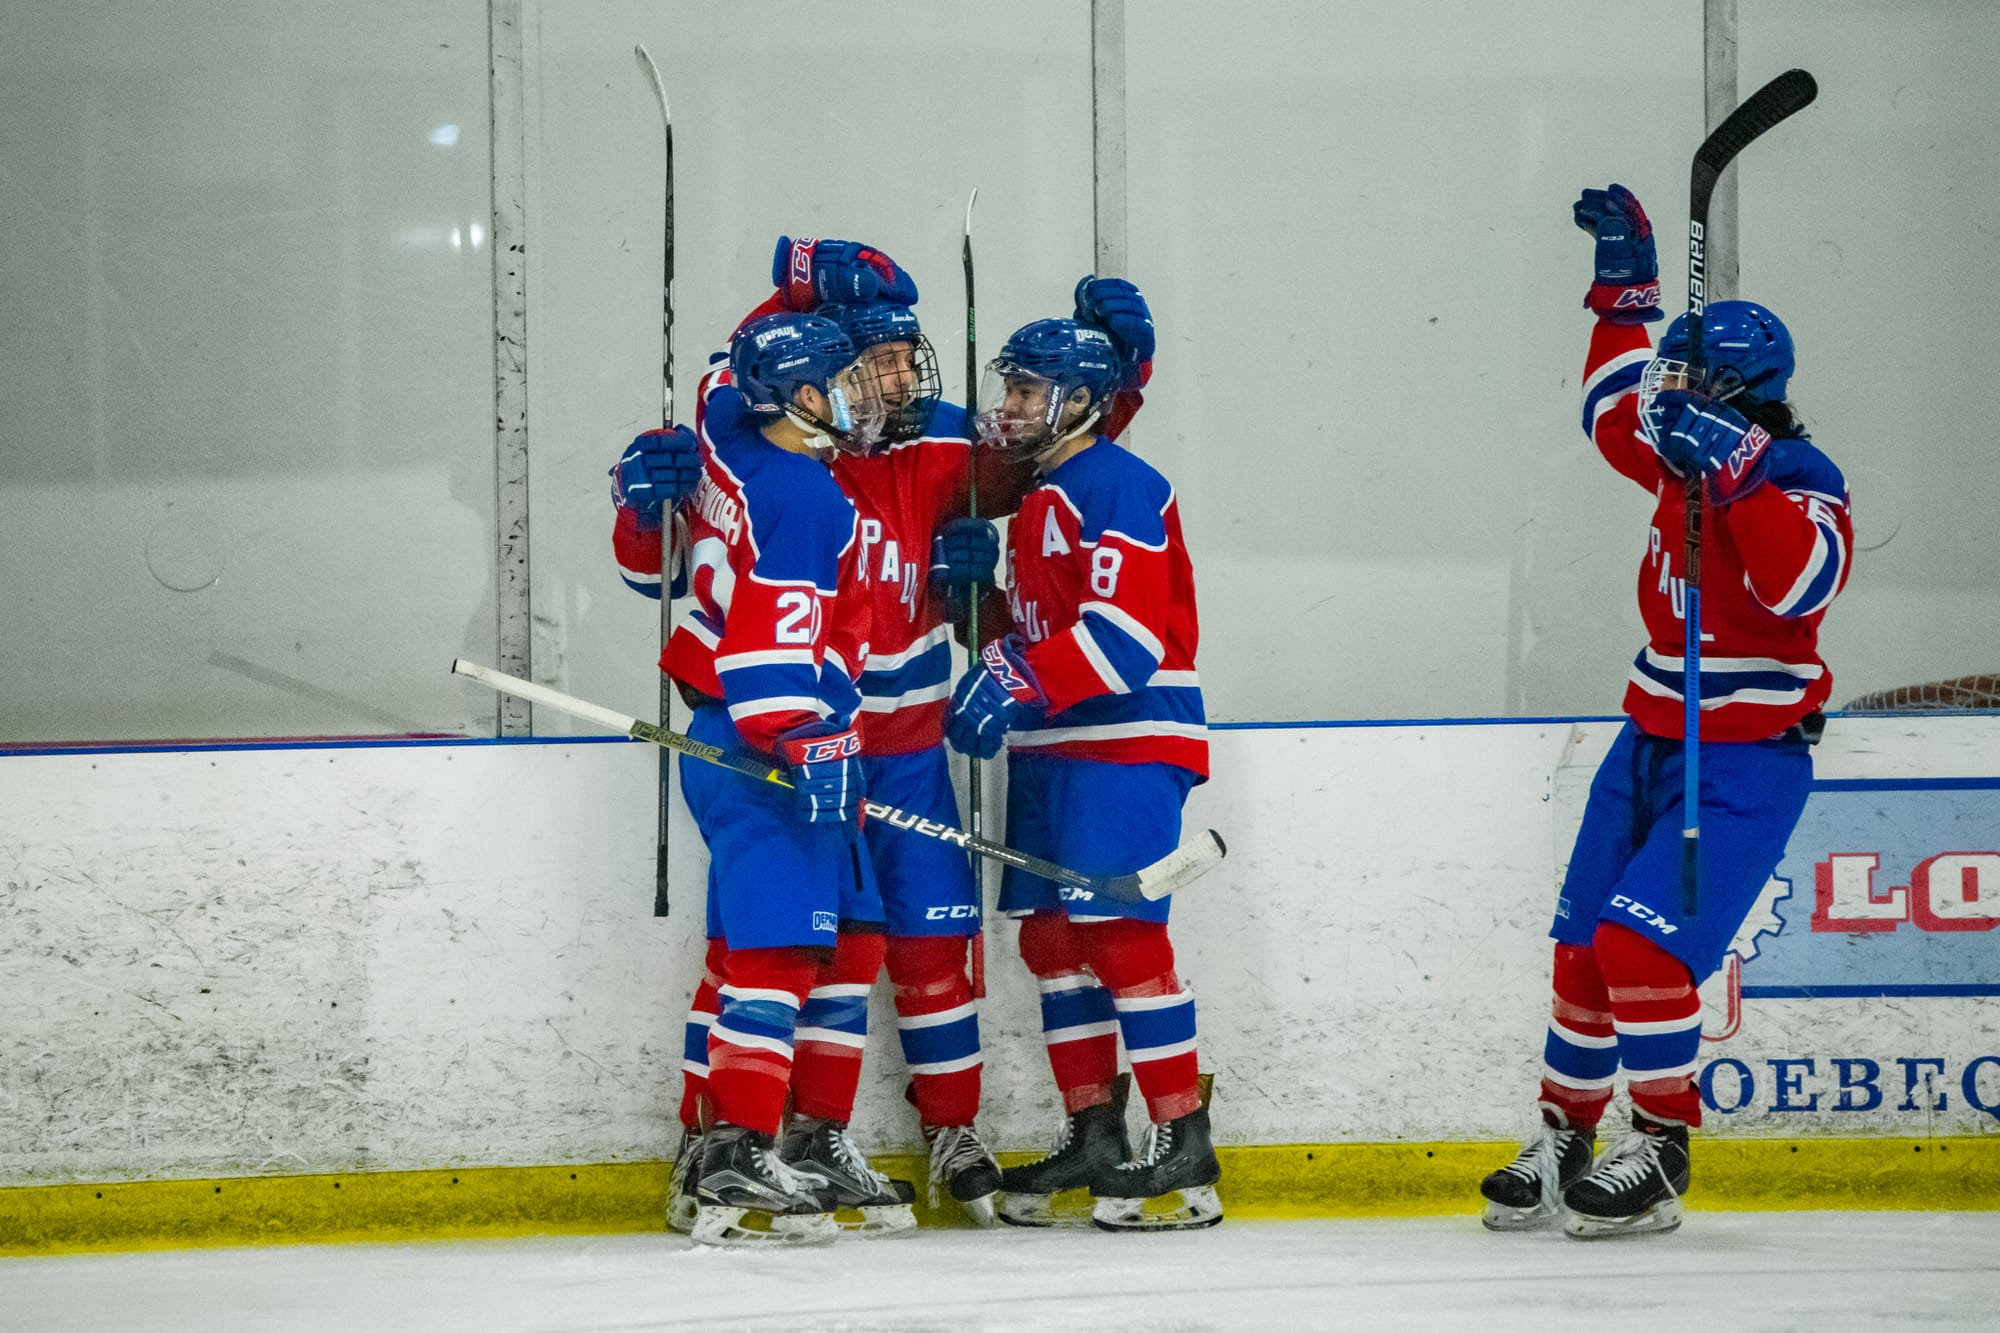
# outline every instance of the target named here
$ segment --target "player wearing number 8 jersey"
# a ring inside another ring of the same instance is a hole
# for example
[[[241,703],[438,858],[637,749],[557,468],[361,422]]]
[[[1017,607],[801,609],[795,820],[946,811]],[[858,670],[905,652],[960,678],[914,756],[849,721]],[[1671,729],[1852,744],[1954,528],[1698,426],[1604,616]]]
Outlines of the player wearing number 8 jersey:
[[[946,735],[955,748],[985,756],[1009,749],[1008,843],[1091,874],[1131,873],[1175,849],[1185,797],[1208,773],[1206,730],[1195,661],[1198,631],[1194,584],[1173,488],[1153,467],[1097,431],[1116,394],[1131,387],[1134,364],[1105,329],[1075,320],[1043,320],[1016,331],[988,371],[977,428],[983,439],[1034,459],[1042,474],[1010,525],[1007,559],[1012,634],[989,644],[956,689]],[[1055,1196],[1082,1187],[1095,1196],[1092,1220],[1110,1229],[1212,1226],[1222,1215],[1213,1189],[1219,1177],[1197,1071],[1194,995],[1178,976],[1166,926],[1170,901],[1115,904],[1009,868],[1000,908],[1021,918],[1020,949],[1042,992],[1044,1036],[1068,1120],[1053,1154],[1004,1173],[1002,1218],[1022,1225],[1075,1221]],[[1147,1146],[1135,1161],[1125,1145],[1122,1102],[1114,1095],[1120,1035],[1153,1123]]]

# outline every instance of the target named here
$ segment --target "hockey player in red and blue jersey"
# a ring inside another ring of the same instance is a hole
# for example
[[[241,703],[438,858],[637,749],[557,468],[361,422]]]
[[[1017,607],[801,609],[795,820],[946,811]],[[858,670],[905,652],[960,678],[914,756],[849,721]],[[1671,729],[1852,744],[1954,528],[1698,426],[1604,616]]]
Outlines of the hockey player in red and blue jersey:
[[[1156,470],[1100,432],[1105,413],[1151,355],[1150,318],[1124,338],[1079,319],[1039,320],[1015,332],[988,370],[978,425],[981,437],[1034,460],[1041,476],[1011,523],[1006,559],[1012,633],[987,645],[955,690],[946,736],[954,747],[984,758],[1009,748],[1008,844],[1090,874],[1132,873],[1178,846],[1183,801],[1208,772],[1205,718],[1195,664],[1198,630],[1194,585],[1173,488]],[[1214,1189],[1219,1176],[1197,1070],[1194,996],[1177,974],[1167,926],[1170,902],[1115,903],[1009,868],[1002,883],[1001,910],[1021,918],[1020,952],[1041,987],[1045,1040],[1068,1118],[1051,1155],[1003,1173],[1001,1217],[1024,1226],[1082,1221],[1058,1208],[1056,1194],[1085,1187],[1096,1197],[1090,1218],[1110,1230],[1212,1226],[1222,1215]],[[1115,1086],[1120,1035],[1153,1124],[1145,1150],[1132,1161]]]
[[[1707,376],[1690,375],[1686,315],[1673,322],[1655,352],[1642,325],[1660,317],[1656,254],[1649,224],[1636,197],[1618,185],[1582,193],[1574,218],[1596,238],[1596,278],[1585,304],[1599,314],[1585,365],[1583,427],[1612,468],[1657,496],[1637,585],[1648,641],[1633,663],[1623,703],[1629,719],[1595,777],[1554,922],[1553,1003],[1539,1100],[1544,1125],[1513,1163],[1485,1178],[1486,1226],[1499,1231],[1547,1225],[1568,1213],[1567,1233],[1578,1238],[1674,1230],[1690,1177],[1688,1130],[1700,1124],[1701,1101],[1693,1080],[1701,1038],[1697,984],[1714,971],[1780,859],[1805,803],[1831,678],[1817,651],[1818,624],[1849,575],[1853,536],[1846,483],[1840,471],[1804,434],[1785,399],[1794,360],[1791,335],[1772,312],[1746,301],[1713,302],[1702,316]],[[1699,672],[1702,897],[1694,916],[1681,912],[1686,483],[1700,473],[1705,504]],[[1633,1106],[1633,1129],[1592,1165],[1594,1137],[1622,1067]]]
[[[965,513],[969,471],[977,463],[983,509],[1007,514],[1033,479],[1033,468],[994,450],[972,450],[961,407],[941,403],[935,357],[912,308],[916,285],[879,250],[842,241],[780,239],[774,262],[775,295],[754,313],[810,306],[836,321],[860,352],[858,402],[883,421],[879,442],[850,435],[830,457],[833,475],[860,513],[856,559],[840,595],[864,600],[873,613],[869,653],[857,666],[862,763],[871,797],[950,827],[961,823],[942,741],[951,662],[946,602],[927,574],[932,532],[944,528],[954,549],[978,535],[952,532],[949,521]],[[789,1158],[796,1137],[828,1122],[844,1134],[858,1082],[868,992],[886,960],[914,1102],[931,1155],[931,1180],[981,1223],[990,1224],[1000,1168],[975,1131],[983,1061],[965,942],[981,929],[981,897],[965,852],[933,840],[881,831],[865,840],[887,916],[883,957],[871,961],[850,950],[855,967],[831,975],[809,996],[800,1020],[794,1125],[781,1146]],[[691,1012],[683,1118],[691,1122],[706,1073],[704,1037],[718,996],[715,951]],[[705,376],[698,394],[697,425],[702,439],[731,430],[744,408],[726,367]],[[618,550],[630,584],[651,593],[658,587],[659,545],[640,546],[637,521],[621,518]]]
[[[859,554],[855,511],[826,469],[824,457],[836,441],[873,429],[858,408],[858,371],[853,346],[832,320],[782,313],[744,325],[731,344],[730,363],[743,412],[709,434],[697,487],[684,503],[687,586],[697,605],[673,631],[661,664],[693,705],[690,736],[718,747],[770,756],[790,771],[791,793],[683,757],[682,791],[710,852],[707,912],[711,937],[721,942],[718,1012],[705,1035],[706,1093],[714,1116],[694,1182],[694,1238],[710,1242],[822,1239],[834,1234],[834,1207],[908,1208],[885,1184],[869,1201],[838,1196],[825,1176],[794,1170],[775,1150],[807,997],[864,952],[879,970],[881,905],[866,855],[857,855],[865,780],[853,717],[861,701],[852,676],[867,652],[867,604],[835,597]]]

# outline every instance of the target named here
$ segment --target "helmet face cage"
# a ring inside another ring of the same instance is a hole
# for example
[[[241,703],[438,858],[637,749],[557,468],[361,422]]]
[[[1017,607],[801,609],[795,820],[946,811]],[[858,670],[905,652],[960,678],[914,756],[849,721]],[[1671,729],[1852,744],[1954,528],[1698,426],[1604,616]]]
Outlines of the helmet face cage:
[[[788,409],[793,415],[817,428],[833,447],[844,452],[866,455],[882,440],[886,416],[883,407],[868,386],[865,367],[866,357],[861,357],[829,377],[825,389],[830,419],[822,421],[794,405]]]
[[[873,344],[865,349],[858,360],[859,388],[855,401],[881,417],[878,439],[893,443],[918,438],[928,429],[933,410],[941,396],[941,382],[935,353],[928,339],[919,333],[914,340],[899,339]]]
[[[1665,408],[1657,401],[1660,394],[1672,390],[1703,390],[1704,386],[1697,380],[1689,363],[1683,360],[1657,357],[1644,366],[1638,388],[1638,410],[1641,430],[1647,440],[1657,449],[1665,433],[1667,425]]]
[[[1055,441],[1061,433],[1063,407],[1068,397],[1060,384],[1039,373],[998,358],[988,365],[982,377],[975,431],[979,444],[1003,449],[1020,455],[1039,451]]]

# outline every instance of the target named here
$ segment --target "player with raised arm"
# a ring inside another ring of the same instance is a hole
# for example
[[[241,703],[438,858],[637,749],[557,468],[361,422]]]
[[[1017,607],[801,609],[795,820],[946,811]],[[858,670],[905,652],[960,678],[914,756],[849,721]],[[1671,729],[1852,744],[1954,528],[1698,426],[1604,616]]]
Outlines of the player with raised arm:
[[[1091,873],[1129,873],[1175,848],[1186,794],[1207,776],[1206,725],[1194,660],[1198,635],[1194,585],[1173,488],[1156,470],[1102,433],[1119,394],[1138,388],[1140,348],[1092,323],[1051,318],[1014,332],[989,367],[981,395],[980,435],[1034,461],[1041,477],[1010,525],[1007,556],[1012,633],[987,645],[955,690],[946,734],[953,747],[985,758],[1009,747],[1008,842]],[[1090,1218],[1107,1229],[1158,1230],[1209,1226],[1220,1221],[1219,1174],[1197,1068],[1194,996],[1178,975],[1167,928],[1170,900],[1116,904],[1009,869],[1000,908],[1021,919],[1020,949],[1041,990],[1044,1035],[1067,1117],[1054,1152],[1003,1174],[1001,1217],[1022,1226],[1081,1222],[1056,1196],[1082,1188],[1095,1196]],[[1117,1086],[1117,1041],[1121,1035],[1152,1124],[1145,1149],[1131,1161]]]
[[[713,1114],[694,1180],[694,1238],[711,1243],[823,1239],[834,1234],[833,1208],[847,1204],[822,1176],[794,1170],[775,1151],[806,1000],[826,978],[854,965],[849,954],[869,951],[880,968],[880,934],[841,928],[844,923],[880,923],[881,907],[866,856],[856,855],[864,789],[852,669],[867,653],[867,605],[834,596],[859,555],[856,515],[824,464],[835,441],[878,428],[857,411],[858,371],[853,345],[831,320],[787,313],[752,321],[732,341],[730,361],[743,412],[724,427],[711,421],[698,486],[684,504],[688,587],[697,605],[674,631],[661,663],[694,707],[688,734],[711,745],[770,756],[790,770],[793,791],[748,782],[706,764],[683,763],[682,791],[710,852],[707,916],[718,970],[718,1012],[706,1035],[706,1095]]]
[[[1513,1162],[1482,1181],[1491,1230],[1545,1226],[1568,1214],[1566,1229],[1574,1238],[1670,1231],[1679,1225],[1690,1176],[1689,1129],[1700,1125],[1702,1103],[1693,1081],[1700,1044],[1699,982],[1713,972],[1779,861],[1806,801],[1831,676],[1818,654],[1817,627],[1849,574],[1853,534],[1844,476],[1805,435],[1785,398],[1794,360],[1791,335],[1772,312],[1746,301],[1714,302],[1701,317],[1707,375],[1690,375],[1686,315],[1674,321],[1655,352],[1642,325],[1660,317],[1655,247],[1645,211],[1627,189],[1584,190],[1574,220],[1596,238],[1596,279],[1584,303],[1598,315],[1585,366],[1582,426],[1612,468],[1657,496],[1637,585],[1648,642],[1633,663],[1623,705],[1629,719],[1596,774],[1554,919],[1553,1003],[1539,1097],[1542,1126]],[[1681,907],[1685,572],[1682,553],[1688,475],[1701,474],[1712,531],[1704,550],[1700,687],[1701,902],[1692,916]],[[1592,1164],[1595,1135],[1622,1067],[1633,1106],[1632,1130]]]

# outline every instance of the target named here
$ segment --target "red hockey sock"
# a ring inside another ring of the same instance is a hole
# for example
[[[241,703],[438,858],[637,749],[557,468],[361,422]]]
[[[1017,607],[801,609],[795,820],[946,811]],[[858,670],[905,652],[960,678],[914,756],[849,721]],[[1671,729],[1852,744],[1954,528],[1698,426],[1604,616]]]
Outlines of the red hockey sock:
[[[691,1131],[700,1130],[701,1104],[708,1094],[708,1037],[720,1007],[719,989],[723,983],[723,967],[728,951],[725,940],[718,938],[709,941],[702,980],[694,995],[685,1027],[683,1069],[684,1088],[679,1114],[682,1125]]]
[[[800,1013],[791,1088],[795,1113],[845,1125],[851,1120],[867,1035],[868,997],[884,963],[885,937],[879,933],[841,932],[832,959],[822,967]]]
[[[1695,1127],[1701,1124],[1701,1103],[1693,1078],[1699,1059],[1701,1032],[1700,1002],[1690,968],[1651,939],[1622,926],[1603,923],[1594,936],[1593,949],[1605,981],[1616,1030],[1620,1062],[1624,1068],[1634,1109],[1652,1120]]]
[[[801,1007],[820,970],[820,950],[782,947],[729,951],[724,961],[724,983],[719,989],[721,1009],[709,1035],[709,1098],[720,1121],[767,1134],[777,1133],[792,1072],[793,1042]]]
[[[1618,1061],[1611,1009],[1597,959],[1589,946],[1558,943],[1553,950],[1551,1022],[1546,1042],[1540,1099],[1545,1115],[1578,1130],[1595,1130],[1612,1096]]]
[[[1175,972],[1174,955],[1165,923],[1122,919],[1076,925],[1093,971],[1112,994],[1117,1021],[1136,1082],[1147,1103],[1150,1119],[1157,1124],[1183,1117],[1200,1107],[1194,997]]]
[[[965,937],[889,936],[885,960],[894,991],[899,1037],[911,1078],[910,1097],[926,1127],[970,1125],[976,1117],[980,1095],[982,1062],[977,1011],[966,969],[967,952]]]
[[[1038,912],[1023,918],[1018,938],[1023,960],[1036,977],[1041,995],[1041,1017],[1051,1068],[1069,1114],[1110,1102],[1117,1071],[1117,1021],[1110,994],[1087,969],[1076,929],[1062,913]]]

